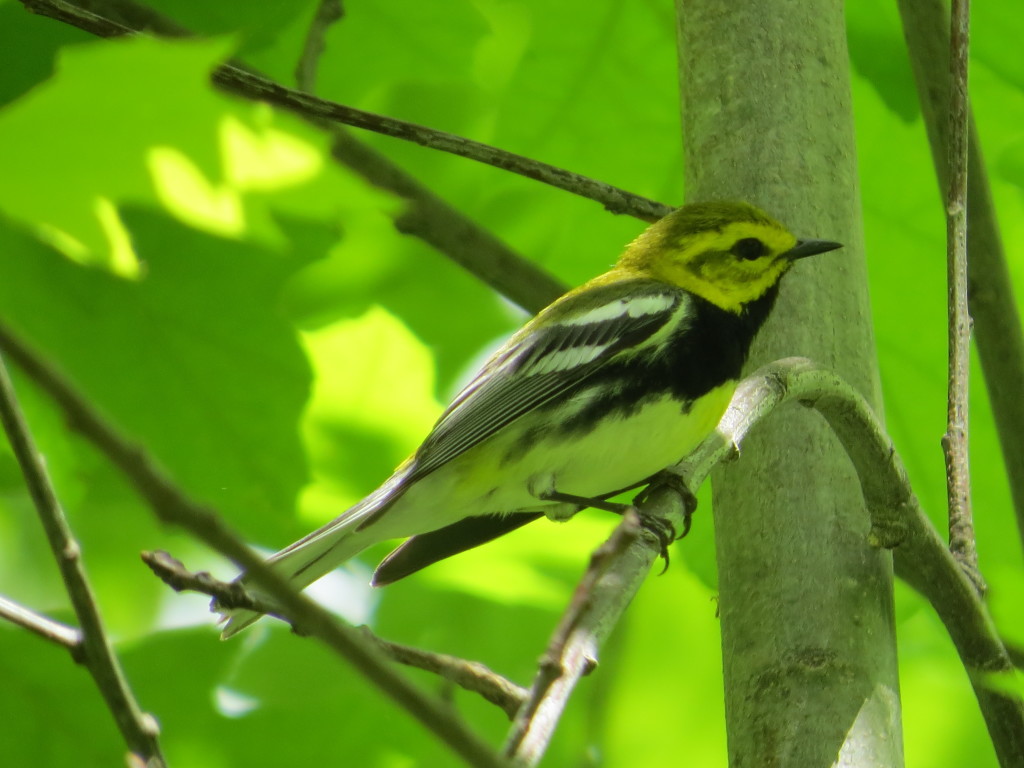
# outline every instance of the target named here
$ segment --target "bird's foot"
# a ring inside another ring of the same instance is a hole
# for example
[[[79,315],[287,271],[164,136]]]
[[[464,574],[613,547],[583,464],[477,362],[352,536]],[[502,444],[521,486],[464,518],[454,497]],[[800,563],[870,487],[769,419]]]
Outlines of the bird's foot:
[[[552,501],[569,504],[575,504],[580,508],[589,507],[600,509],[618,514],[624,514],[632,505],[608,501],[602,498],[593,498],[568,494],[553,490],[540,493],[538,497],[545,501]]]
[[[667,489],[676,493],[679,497],[683,505],[683,531],[672,540],[685,537],[690,532],[692,515],[696,510],[698,502],[696,497],[680,475],[665,470],[652,476],[647,486],[634,497],[633,504],[638,508],[642,507],[651,497],[655,490]]]
[[[634,497],[633,503],[640,513],[641,524],[658,538],[661,548],[660,554],[665,563],[662,574],[667,571],[670,562],[668,546],[677,539],[685,537],[690,532],[692,516],[697,506],[697,499],[681,476],[668,471],[662,471],[651,478],[647,486]],[[683,506],[683,528],[681,534],[669,520],[656,516],[643,514],[644,505],[652,498],[655,492],[665,489],[678,496]]]

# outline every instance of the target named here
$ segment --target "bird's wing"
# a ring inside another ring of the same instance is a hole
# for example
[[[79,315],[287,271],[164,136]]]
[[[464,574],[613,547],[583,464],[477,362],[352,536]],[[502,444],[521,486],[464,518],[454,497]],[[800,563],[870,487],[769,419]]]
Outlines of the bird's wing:
[[[459,393],[416,453],[408,482],[423,477],[495,434],[515,420],[574,388],[615,358],[648,342],[680,311],[688,295],[668,285],[650,281],[632,281],[628,284],[616,283],[588,290],[585,294],[569,295],[529,324],[492,357],[473,381]]]
[[[689,294],[651,280],[614,283],[561,299],[528,324],[490,358],[477,376],[457,395],[414,456],[401,466],[381,487],[334,520],[274,556],[274,561],[302,557],[322,547],[327,552],[344,530],[358,532],[372,525],[418,480],[473,447],[518,418],[576,386],[616,357],[648,342],[669,323],[675,313],[688,311]],[[311,556],[305,567],[317,561]]]

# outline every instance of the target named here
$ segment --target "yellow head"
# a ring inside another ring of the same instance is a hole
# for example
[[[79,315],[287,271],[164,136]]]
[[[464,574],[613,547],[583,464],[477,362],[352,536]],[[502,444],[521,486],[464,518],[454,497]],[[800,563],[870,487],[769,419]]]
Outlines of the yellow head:
[[[800,241],[780,224],[755,207],[741,202],[707,202],[683,206],[652,225],[630,244],[618,263],[617,269],[640,273],[683,288],[729,311],[740,312],[744,305],[759,298],[775,285],[796,259],[842,247],[839,243],[812,240]]]

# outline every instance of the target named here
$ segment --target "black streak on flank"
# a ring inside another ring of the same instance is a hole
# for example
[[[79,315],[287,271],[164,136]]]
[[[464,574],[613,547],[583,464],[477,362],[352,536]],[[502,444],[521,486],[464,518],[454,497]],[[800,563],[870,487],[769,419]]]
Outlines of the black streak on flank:
[[[562,423],[551,427],[553,431],[586,434],[602,414],[628,416],[636,412],[647,402],[669,394],[682,403],[680,411],[688,411],[688,404],[727,381],[739,378],[753,339],[770,312],[779,290],[775,285],[759,299],[747,305],[740,315],[723,310],[700,297],[693,297],[693,313],[688,329],[667,345],[661,355],[645,362],[641,376],[636,359],[606,366],[582,383],[581,389],[597,387],[606,392],[607,396],[594,398],[587,406]],[[531,435],[531,444],[536,442],[538,435]]]

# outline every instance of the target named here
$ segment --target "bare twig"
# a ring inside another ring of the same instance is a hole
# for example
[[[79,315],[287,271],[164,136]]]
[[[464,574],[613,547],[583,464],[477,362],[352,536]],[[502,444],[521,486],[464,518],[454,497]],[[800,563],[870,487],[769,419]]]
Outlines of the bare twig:
[[[668,206],[567,170],[456,135],[408,122],[368,112],[304,94],[232,66],[226,65],[214,71],[213,82],[228,91],[251,98],[263,100],[306,117],[321,119],[375,132],[469,159],[511,172],[600,203],[610,212],[630,215],[650,222],[658,220],[672,210]]]
[[[403,197],[410,205],[395,219],[395,226],[401,232],[419,237],[479,279],[530,312],[538,311],[566,291],[567,287],[534,263],[521,257],[496,237],[453,208],[389,159],[365,143],[338,129],[332,147],[333,156],[373,184]]]
[[[380,651],[356,630],[341,624],[323,608],[288,585],[283,578],[267,566],[262,557],[247,547],[228,525],[210,509],[193,501],[159,469],[151,457],[142,449],[126,440],[59,374],[0,324],[0,347],[50,396],[65,415],[70,426],[99,448],[132,482],[136,490],[161,520],[184,528],[213,549],[223,554],[251,576],[253,582],[280,606],[280,613],[303,632],[318,639],[347,661],[472,766],[499,768],[507,764],[473,732],[442,702],[426,694],[392,669]]]
[[[947,225],[947,271],[949,327],[948,333],[949,359],[947,430],[942,440],[946,462],[950,550],[971,573],[978,574],[976,545],[972,517],[968,452],[968,394],[971,322],[968,310],[967,287],[967,199],[968,143],[967,80],[969,23],[968,18],[969,0],[953,0],[951,21],[949,162],[950,170],[946,199]]]
[[[90,672],[121,732],[130,751],[151,768],[165,766],[158,739],[159,730],[154,719],[142,710],[130,688],[107,636],[81,557],[81,550],[67,523],[42,459],[35,445],[21,411],[4,361],[0,358],[0,418],[24,477],[58,566],[73,608],[81,626],[80,660]]]
[[[363,634],[394,661],[434,673],[465,689],[478,694],[503,709],[511,718],[518,710],[526,696],[525,690],[479,663],[444,654],[435,653],[383,640],[364,627]],[[176,591],[193,591],[216,598],[217,603],[225,608],[250,610],[266,614],[276,615],[276,608],[263,602],[250,593],[238,581],[226,582],[216,579],[206,572],[192,572],[165,551],[142,552],[142,559],[162,581]]]
[[[216,598],[217,605],[227,610],[250,610],[273,616],[278,616],[276,609],[260,600],[250,593],[240,581],[227,582],[221,581],[205,571],[194,572],[187,569],[184,564],[165,551],[142,551],[139,556],[160,580],[177,592],[195,592]]]
[[[543,755],[569,699],[580,680],[596,666],[599,649],[615,627],[662,551],[662,542],[647,526],[637,526],[635,517],[627,515],[606,543],[595,567],[589,569],[546,652],[548,672],[540,669],[528,705],[532,714],[525,711],[512,727],[505,749],[519,767],[535,765]],[[657,486],[640,506],[640,514],[657,528],[680,531],[685,529],[687,508],[678,492],[668,487]],[[545,679],[557,671],[553,680]]]
[[[299,90],[309,93],[314,93],[319,60],[326,47],[325,39],[327,30],[334,23],[343,18],[344,12],[341,0],[321,0],[308,30],[306,38],[295,72],[296,83]]]
[[[639,537],[641,530],[639,515],[633,511],[628,511],[610,537],[592,554],[589,564],[540,661],[536,676],[528,697],[517,714],[505,747],[505,754],[526,765],[535,764],[542,755],[551,733],[538,739],[537,729],[545,724],[537,718],[538,711],[555,681],[564,676],[577,679],[591,671],[597,665],[595,639],[589,632],[579,633],[575,631],[585,624],[587,612],[593,608],[597,587],[612,565]],[[535,734],[523,747],[532,728]]]
[[[216,69],[212,76],[213,82],[226,91],[249,98],[266,101],[306,118],[344,124],[412,142],[428,148],[446,152],[512,172],[598,202],[611,212],[631,215],[646,221],[657,221],[673,209],[668,206],[567,170],[456,135],[357,109],[322,99],[291,89],[227,63]],[[64,0],[20,0],[29,11],[64,22],[101,37],[124,36],[137,31],[82,9]]]
[[[974,337],[992,407],[1014,503],[1019,536],[1024,545],[1024,399],[1019,395],[1024,389],[1024,334],[994,210],[990,187],[973,119],[969,117],[968,141],[969,167],[967,186],[968,301],[974,328]],[[944,197],[950,185],[949,143],[950,87],[949,79],[950,31],[945,0],[897,0],[941,193]]]
[[[43,638],[63,646],[69,650],[76,661],[82,661],[81,646],[81,633],[74,628],[51,619],[27,608],[8,598],[0,596],[0,617],[8,621],[24,628]]]
[[[482,663],[466,660],[446,654],[440,654],[384,640],[372,634],[368,628],[362,627],[363,631],[389,656],[397,662],[437,674],[454,684],[479,695],[502,709],[511,721],[519,710],[529,694],[526,690],[494,672]]]

